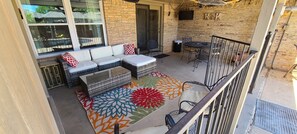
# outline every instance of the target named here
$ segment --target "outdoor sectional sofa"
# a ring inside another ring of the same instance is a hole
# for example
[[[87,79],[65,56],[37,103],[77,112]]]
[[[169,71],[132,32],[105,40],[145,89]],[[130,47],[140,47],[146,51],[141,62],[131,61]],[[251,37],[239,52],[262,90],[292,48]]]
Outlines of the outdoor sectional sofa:
[[[120,44],[120,45],[101,47],[88,50],[84,50],[76,51],[69,52],[79,63],[75,68],[68,65],[68,63],[61,58],[58,59],[64,71],[68,87],[72,87],[80,84],[79,76],[110,68],[123,65],[122,66],[130,70],[132,75],[138,79],[140,77],[148,74],[156,69],[156,60],[155,58],[142,55],[138,55],[140,51],[137,49],[135,50],[136,54],[132,55],[124,55],[124,44]]]

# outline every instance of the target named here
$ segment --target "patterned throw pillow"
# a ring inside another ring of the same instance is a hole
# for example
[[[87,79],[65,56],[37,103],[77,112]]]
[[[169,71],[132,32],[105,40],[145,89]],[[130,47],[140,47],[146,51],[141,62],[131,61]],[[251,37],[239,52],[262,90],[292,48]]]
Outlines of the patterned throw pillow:
[[[135,54],[135,50],[133,49],[135,49],[134,44],[125,44],[124,47],[124,54],[127,55],[134,55]]]
[[[76,67],[78,64],[79,63],[70,53],[66,52],[66,53],[62,55],[62,58],[72,67]]]

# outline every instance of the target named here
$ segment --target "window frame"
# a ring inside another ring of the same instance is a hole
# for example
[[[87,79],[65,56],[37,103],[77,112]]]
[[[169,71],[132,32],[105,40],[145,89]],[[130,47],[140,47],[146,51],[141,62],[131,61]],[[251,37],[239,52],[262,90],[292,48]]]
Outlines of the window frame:
[[[62,0],[62,2],[64,9],[66,17],[67,23],[56,23],[36,24],[31,24],[27,22],[27,18],[25,17],[23,17],[22,21],[30,43],[35,57],[38,59],[56,56],[63,54],[64,52],[71,51],[76,51],[81,50],[90,49],[98,47],[99,46],[95,46],[86,48],[80,48],[80,45],[78,35],[76,29],[76,27],[77,23],[75,23],[70,0]],[[47,25],[64,25],[68,26],[69,31],[72,44],[73,50],[62,51],[58,52],[54,52],[43,54],[38,54],[29,26],[44,26]],[[102,0],[98,0],[98,2],[100,9],[101,13],[101,17],[102,23],[97,23],[101,25],[102,25],[103,32],[104,44],[106,46],[108,46],[107,32],[106,29],[105,18]],[[15,0],[20,11],[23,16],[26,16],[22,7],[21,0]],[[85,24],[89,24],[91,23],[87,23]]]

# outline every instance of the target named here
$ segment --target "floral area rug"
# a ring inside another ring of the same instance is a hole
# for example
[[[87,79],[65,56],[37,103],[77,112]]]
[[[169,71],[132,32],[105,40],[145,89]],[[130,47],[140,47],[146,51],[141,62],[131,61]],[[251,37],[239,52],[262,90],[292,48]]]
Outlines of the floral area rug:
[[[89,99],[86,96],[83,91],[77,90],[77,96],[82,105],[87,112],[87,116],[91,123],[94,129],[97,134],[108,133],[113,133],[115,123],[118,123],[121,131],[136,123],[165,104],[165,101],[173,101],[173,99],[181,95],[182,91],[182,82],[174,78],[162,73],[158,72],[154,72],[149,75],[143,77],[138,80],[132,79],[131,84],[123,86],[101,94]],[[186,89],[190,87],[187,84]]]

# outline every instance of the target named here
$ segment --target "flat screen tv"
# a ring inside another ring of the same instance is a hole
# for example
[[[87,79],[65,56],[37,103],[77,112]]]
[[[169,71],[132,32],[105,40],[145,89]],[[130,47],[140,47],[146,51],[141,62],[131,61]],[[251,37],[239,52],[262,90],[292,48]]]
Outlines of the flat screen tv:
[[[188,11],[179,11],[179,20],[193,20],[194,15],[194,11],[192,10]]]

